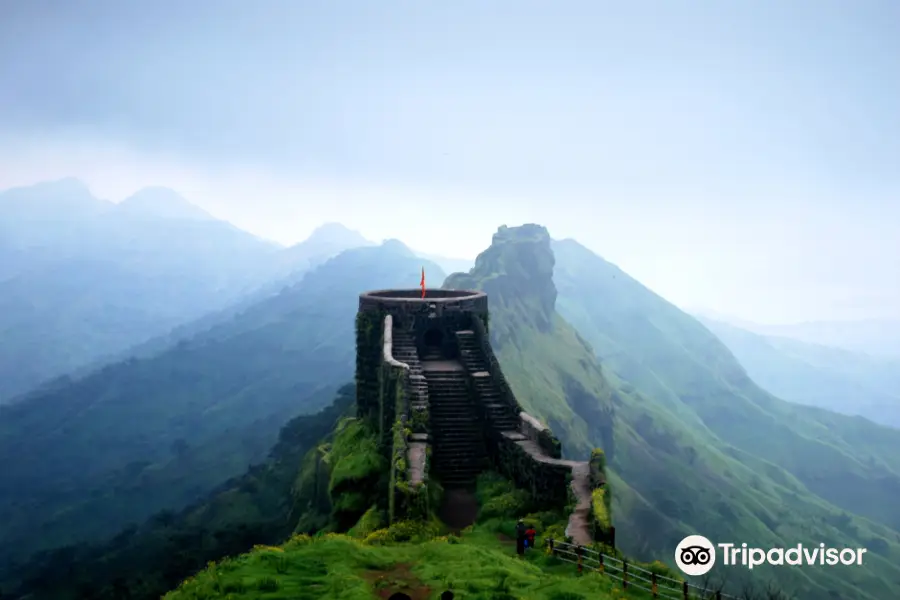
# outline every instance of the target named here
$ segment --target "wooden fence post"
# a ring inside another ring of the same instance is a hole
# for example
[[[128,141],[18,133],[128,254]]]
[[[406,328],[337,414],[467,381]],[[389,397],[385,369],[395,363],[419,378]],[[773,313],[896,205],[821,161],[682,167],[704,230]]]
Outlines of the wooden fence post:
[[[583,570],[583,560],[582,562],[583,549],[581,545],[577,546],[577,566],[578,572],[582,572]]]
[[[658,595],[658,588],[657,573],[651,573],[651,589],[652,595],[655,599]]]
[[[687,581],[684,581],[682,586],[683,592],[683,600],[689,600],[689,586]]]
[[[628,564],[626,560],[623,560],[623,589],[627,588],[628,584]]]
[[[551,553],[551,555],[555,556],[556,552],[554,546],[554,541],[551,537],[550,539],[549,537],[548,542]]]
[[[598,569],[600,573],[604,573],[605,570],[604,565],[604,556],[601,552],[598,556],[599,564]]]
[[[715,596],[716,598],[716,600],[722,600],[722,593],[720,589],[719,591],[717,591]]]

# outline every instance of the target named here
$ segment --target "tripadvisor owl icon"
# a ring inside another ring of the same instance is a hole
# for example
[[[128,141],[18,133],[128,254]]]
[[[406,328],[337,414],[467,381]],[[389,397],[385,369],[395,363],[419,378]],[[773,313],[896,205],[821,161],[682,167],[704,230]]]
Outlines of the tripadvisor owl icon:
[[[705,537],[697,535],[690,535],[682,540],[675,549],[675,561],[681,571],[690,576],[700,576],[709,572],[715,563],[716,557],[714,544]]]

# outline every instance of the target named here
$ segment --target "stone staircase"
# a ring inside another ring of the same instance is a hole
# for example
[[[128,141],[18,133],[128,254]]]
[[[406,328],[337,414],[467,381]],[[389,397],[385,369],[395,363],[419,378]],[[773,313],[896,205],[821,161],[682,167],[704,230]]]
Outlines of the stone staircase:
[[[409,372],[411,397],[410,406],[412,410],[428,410],[428,392],[423,370],[416,347],[415,341],[408,331],[399,327],[392,327],[392,354],[395,359],[406,364],[411,368]]]
[[[427,381],[430,404],[430,420],[432,452],[431,469],[445,488],[474,488],[476,476],[487,467],[487,455],[481,423],[474,403],[469,393],[466,371],[457,363],[457,369],[425,370],[425,376]]]
[[[443,360],[443,355],[440,348],[431,346],[426,346],[423,351],[422,355],[421,360],[428,361]]]
[[[478,344],[473,331],[469,330],[456,331],[456,337],[460,353],[461,361],[472,377],[474,385],[489,422],[500,431],[519,431],[519,419],[512,407],[505,403],[489,370],[489,365]]]

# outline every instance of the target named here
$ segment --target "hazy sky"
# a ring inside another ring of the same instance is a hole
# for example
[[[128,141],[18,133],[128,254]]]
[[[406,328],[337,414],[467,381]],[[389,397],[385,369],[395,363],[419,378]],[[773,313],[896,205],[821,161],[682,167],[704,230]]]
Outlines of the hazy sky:
[[[212,213],[265,237],[292,244],[322,222],[338,220],[374,239],[398,236],[414,248],[454,256],[475,256],[499,224],[543,223],[555,237],[574,237],[678,305],[706,307],[760,322],[900,316],[900,3],[895,0],[595,1],[225,1],[0,1],[0,188],[70,175],[82,177],[99,196],[118,200],[147,184],[168,185]]]

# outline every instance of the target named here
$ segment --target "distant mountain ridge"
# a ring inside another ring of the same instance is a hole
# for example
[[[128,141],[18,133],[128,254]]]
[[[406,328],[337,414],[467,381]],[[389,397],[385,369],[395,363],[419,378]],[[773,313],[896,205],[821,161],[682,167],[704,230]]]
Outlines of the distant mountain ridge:
[[[163,187],[154,186],[142,189],[115,205],[114,212],[125,213],[131,216],[153,218],[212,221],[216,219],[202,209],[190,203],[173,190]]]
[[[285,250],[213,217],[168,188],[145,188],[118,204],[95,198],[81,181],[71,178],[0,192],[0,404],[58,376],[84,369],[202,316],[224,310],[249,296],[258,300],[296,282],[304,272],[347,249],[370,244],[357,233],[335,224],[316,230],[310,239]]]
[[[713,319],[698,317],[700,321],[723,341],[747,370],[750,377],[765,389],[784,399],[849,415],[861,415],[875,422],[900,428],[900,360],[878,359],[865,354],[803,342],[788,338],[761,335]]]
[[[760,324],[705,308],[693,308],[688,311],[697,316],[728,324],[759,335],[792,339],[806,343],[847,350],[857,353],[867,354],[877,358],[900,359],[900,319],[878,319],[831,321],[813,321],[790,324]]]

